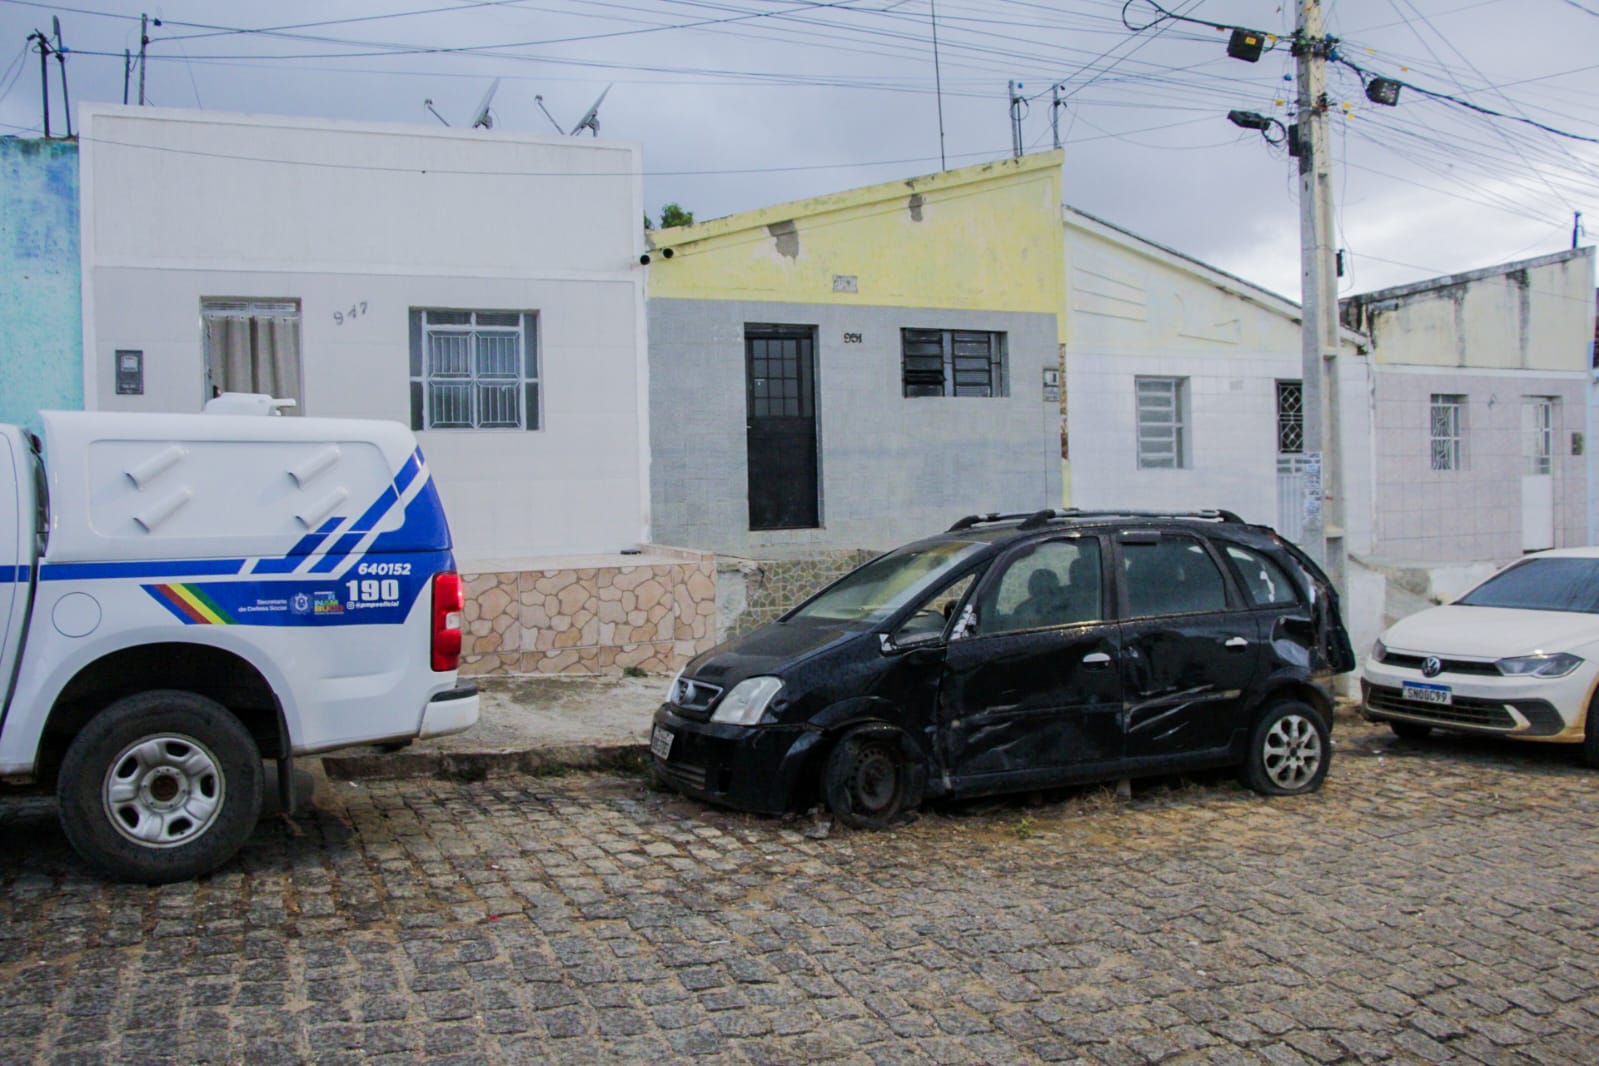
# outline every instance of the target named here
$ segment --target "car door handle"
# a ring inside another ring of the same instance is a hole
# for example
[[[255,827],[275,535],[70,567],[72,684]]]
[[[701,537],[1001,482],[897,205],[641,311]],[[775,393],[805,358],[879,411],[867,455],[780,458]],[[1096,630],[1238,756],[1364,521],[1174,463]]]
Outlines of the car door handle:
[[[1111,661],[1111,657],[1107,654],[1102,652],[1095,652],[1087,655],[1082,659],[1082,663],[1085,667],[1095,669],[1102,668],[1109,665]]]
[[[1224,642],[1224,647],[1231,651],[1241,651],[1249,646],[1250,641],[1240,636],[1235,636]]]

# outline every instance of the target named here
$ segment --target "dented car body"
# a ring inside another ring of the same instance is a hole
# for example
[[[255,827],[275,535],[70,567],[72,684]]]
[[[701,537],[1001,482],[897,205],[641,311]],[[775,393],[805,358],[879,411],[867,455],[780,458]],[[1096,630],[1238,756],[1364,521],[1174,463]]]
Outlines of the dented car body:
[[[1293,794],[1318,788],[1330,763],[1330,677],[1355,665],[1333,590],[1314,562],[1275,533],[1222,511],[1180,514],[1047,512],[968,517],[944,533],[889,552],[848,574],[778,620],[693,659],[674,681],[656,717],[651,747],[660,777],[687,795],[744,810],[779,814],[823,799],[846,824],[881,827],[930,796],[980,795],[1231,765],[1241,766],[1248,784],[1267,794]]]

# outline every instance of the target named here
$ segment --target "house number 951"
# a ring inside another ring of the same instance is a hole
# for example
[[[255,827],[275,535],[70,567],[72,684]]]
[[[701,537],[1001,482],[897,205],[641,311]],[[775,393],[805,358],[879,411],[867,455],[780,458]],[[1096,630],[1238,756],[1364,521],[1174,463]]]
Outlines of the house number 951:
[[[863,342],[863,335],[858,332],[845,332],[843,335],[843,343],[848,344],[859,344]]]

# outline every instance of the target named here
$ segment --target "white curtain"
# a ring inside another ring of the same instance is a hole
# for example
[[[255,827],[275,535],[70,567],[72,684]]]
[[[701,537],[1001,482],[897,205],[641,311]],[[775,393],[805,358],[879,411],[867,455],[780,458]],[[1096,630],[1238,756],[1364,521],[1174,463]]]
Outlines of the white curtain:
[[[281,315],[212,314],[206,317],[207,363],[214,392],[252,392],[297,400],[297,406],[284,413],[300,413],[301,383],[298,316]]]

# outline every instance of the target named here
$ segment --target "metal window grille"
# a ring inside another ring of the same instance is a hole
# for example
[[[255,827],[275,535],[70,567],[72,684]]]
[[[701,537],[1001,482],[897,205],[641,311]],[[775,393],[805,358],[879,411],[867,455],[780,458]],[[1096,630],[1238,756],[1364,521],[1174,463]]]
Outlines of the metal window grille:
[[[1463,427],[1466,396],[1457,394],[1432,394],[1430,406],[1431,469],[1435,471],[1454,471],[1463,469]]]
[[[902,329],[902,394],[907,397],[940,396],[970,396],[997,397],[1006,395],[1004,371],[1004,333],[946,330]]]
[[[1530,475],[1549,475],[1552,471],[1554,417],[1555,397],[1528,396],[1523,398],[1522,414],[1524,473]]]
[[[1280,455],[1298,455],[1304,452],[1304,429],[1303,386],[1301,381],[1277,381],[1277,450]]]
[[[1137,413],[1137,461],[1140,468],[1184,468],[1187,464],[1186,431],[1187,378],[1139,377],[1135,379]]]
[[[535,314],[501,311],[412,310],[411,315],[411,400],[413,429],[540,429],[540,379],[536,345]]]

